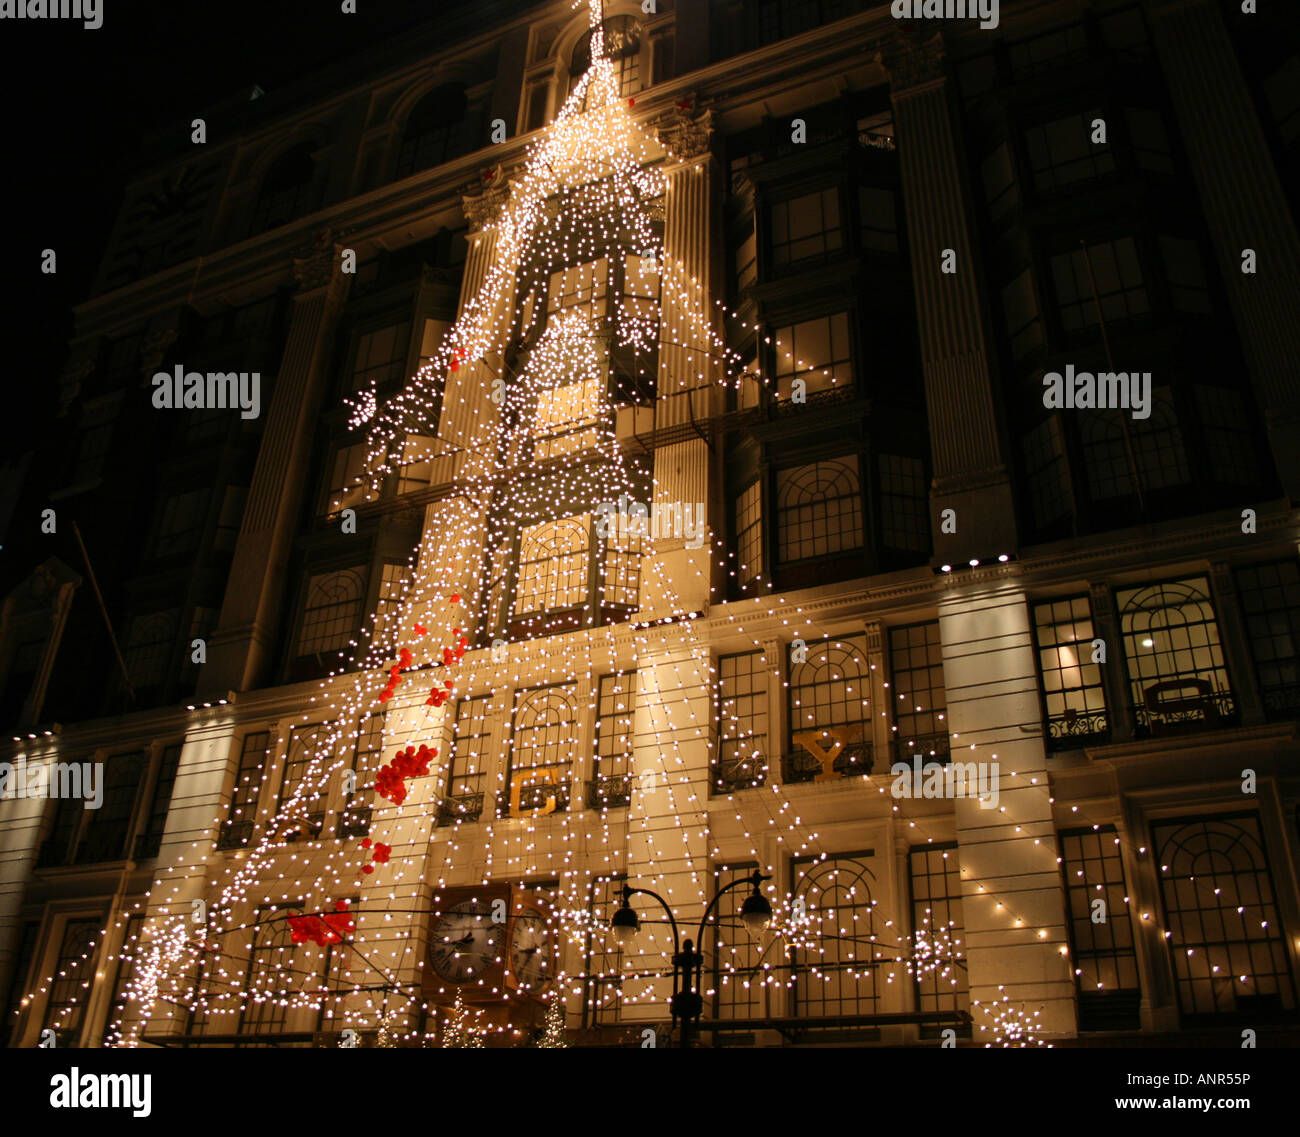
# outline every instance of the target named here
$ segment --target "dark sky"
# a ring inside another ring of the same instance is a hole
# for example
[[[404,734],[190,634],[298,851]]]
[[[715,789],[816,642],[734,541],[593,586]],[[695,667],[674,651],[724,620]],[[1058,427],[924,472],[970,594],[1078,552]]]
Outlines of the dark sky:
[[[4,287],[8,412],[0,417],[0,446],[9,454],[49,420],[50,401],[71,332],[71,306],[87,297],[128,177],[142,165],[142,142],[157,131],[176,130],[187,136],[191,119],[223,98],[255,83],[271,94],[298,77],[358,55],[367,46],[398,40],[405,30],[430,23],[473,0],[358,0],[356,15],[343,15],[340,0],[102,0],[103,27],[86,31],[78,21],[48,20],[0,20],[0,133],[4,150],[6,230],[12,249],[6,258]],[[58,251],[58,275],[40,274],[41,249]]]

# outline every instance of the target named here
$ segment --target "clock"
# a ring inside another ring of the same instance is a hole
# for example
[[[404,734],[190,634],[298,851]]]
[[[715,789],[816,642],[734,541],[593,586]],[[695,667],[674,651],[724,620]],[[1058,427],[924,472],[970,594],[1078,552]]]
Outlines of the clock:
[[[441,914],[434,917],[430,929],[429,963],[436,975],[448,982],[464,985],[481,981],[500,964],[506,942],[506,925],[504,920],[493,920],[501,911],[491,896],[483,895],[451,903]]]
[[[555,956],[553,932],[549,910],[544,901],[531,892],[523,890],[514,905],[510,929],[510,950],[508,982],[519,991],[534,994],[543,993],[555,979]]]

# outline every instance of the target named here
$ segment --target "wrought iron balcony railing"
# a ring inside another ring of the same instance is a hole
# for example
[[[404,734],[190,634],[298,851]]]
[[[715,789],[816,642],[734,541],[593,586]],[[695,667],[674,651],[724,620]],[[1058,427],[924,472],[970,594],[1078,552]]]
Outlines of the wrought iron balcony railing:
[[[588,781],[586,800],[589,809],[602,809],[627,807],[630,803],[632,780],[631,775],[600,775]]]
[[[797,748],[782,757],[782,780],[787,784],[825,780],[826,773],[821,759],[801,748]],[[873,758],[873,745],[869,742],[860,742],[843,748],[833,761],[831,774],[840,777],[858,777],[868,775],[872,772]]]
[[[250,820],[229,821],[223,824],[217,843],[217,849],[222,850],[238,849],[245,847],[251,839],[254,831],[254,823],[251,819]]]
[[[920,735],[915,735],[909,738],[896,738],[891,741],[895,761],[909,763],[918,758],[925,762],[947,763],[950,759],[950,738],[947,731]]]
[[[1208,679],[1190,677],[1162,681],[1143,689],[1143,702],[1133,707],[1135,734],[1138,738],[1157,737],[1219,729],[1237,723],[1238,709],[1232,691],[1214,691]]]
[[[479,792],[454,795],[442,798],[439,802],[435,825],[439,827],[460,823],[478,822],[481,818],[485,794]]]
[[[759,787],[767,783],[768,765],[766,758],[760,755],[722,759],[714,764],[711,776],[711,791],[714,795],[730,793],[740,790]]]
[[[1088,712],[1067,707],[1062,713],[1047,716],[1046,727],[1046,742],[1048,750],[1057,751],[1102,744],[1110,740],[1110,729],[1106,710]]]
[[[345,809],[340,813],[336,827],[336,836],[341,839],[356,838],[364,838],[369,834],[373,812],[372,806],[356,806]]]

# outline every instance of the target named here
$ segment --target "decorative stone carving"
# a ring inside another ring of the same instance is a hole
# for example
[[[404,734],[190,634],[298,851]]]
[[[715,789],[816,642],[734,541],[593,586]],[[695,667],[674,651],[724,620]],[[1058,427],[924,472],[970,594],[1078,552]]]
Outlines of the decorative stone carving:
[[[509,181],[502,166],[499,164],[480,172],[480,185],[467,187],[462,197],[463,210],[471,232],[478,232],[495,224],[509,197]]]
[[[335,245],[333,232],[328,229],[320,229],[316,234],[310,247],[303,249],[302,254],[293,258],[293,271],[296,282],[300,291],[309,291],[324,287],[329,284],[334,274],[337,251]]]
[[[880,50],[879,61],[889,74],[891,89],[896,92],[942,79],[945,48],[941,31],[920,28],[906,22],[898,22],[893,31]]]
[[[713,128],[713,115],[711,110],[696,111],[694,99],[681,101],[669,112],[657,120],[655,125],[660,143],[675,157],[681,160],[688,160],[702,156],[708,152]]]
[[[146,378],[150,377],[159,369],[167,352],[178,337],[177,327],[173,324],[151,328],[144,338],[139,359],[141,369]]]

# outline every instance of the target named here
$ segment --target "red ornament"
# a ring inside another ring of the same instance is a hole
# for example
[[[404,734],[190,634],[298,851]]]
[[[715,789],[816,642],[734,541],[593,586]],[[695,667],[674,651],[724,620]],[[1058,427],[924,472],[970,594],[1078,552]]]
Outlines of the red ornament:
[[[451,604],[459,604],[461,599],[460,595],[457,593],[453,593],[449,599]]]
[[[417,636],[422,636],[426,634],[428,629],[423,625],[417,622],[414,626],[414,631]]]
[[[368,875],[373,873],[374,871],[373,865],[368,864],[361,867],[361,872]]]

